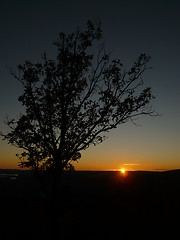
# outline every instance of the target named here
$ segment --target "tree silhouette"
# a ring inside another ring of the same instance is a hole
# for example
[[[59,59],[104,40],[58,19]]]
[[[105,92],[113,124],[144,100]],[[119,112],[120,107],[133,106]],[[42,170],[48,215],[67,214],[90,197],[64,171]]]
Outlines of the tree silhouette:
[[[81,158],[81,151],[86,149],[90,146],[100,143],[106,138],[105,133],[130,120],[133,121],[135,117],[142,115],[153,115],[154,112],[150,105],[150,101],[154,98],[151,93],[151,88],[142,88],[143,83],[142,74],[150,67],[147,67],[150,57],[145,54],[141,54],[130,70],[126,71],[119,59],[111,60],[102,42],[102,30],[100,24],[98,24],[88,21],[86,31],[81,31],[77,30],[71,34],[60,33],[58,39],[53,43],[57,48],[57,57],[50,60],[44,52],[41,63],[34,63],[27,61],[22,65],[18,65],[18,73],[12,71],[12,75],[23,85],[23,93],[18,99],[24,107],[24,110],[17,120],[7,120],[7,124],[10,128],[9,132],[5,134],[1,132],[1,136],[11,144],[23,150],[21,154],[17,155],[20,159],[20,167],[27,167],[32,169],[39,173],[44,172],[52,173],[56,183],[64,169],[69,169],[73,168],[73,162]]]

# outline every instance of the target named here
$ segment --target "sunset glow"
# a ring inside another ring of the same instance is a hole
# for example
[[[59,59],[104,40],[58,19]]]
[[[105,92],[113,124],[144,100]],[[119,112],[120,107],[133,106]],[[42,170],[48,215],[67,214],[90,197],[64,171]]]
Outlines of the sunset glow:
[[[119,170],[122,172],[120,173],[124,174],[125,173],[125,169],[123,168]]]

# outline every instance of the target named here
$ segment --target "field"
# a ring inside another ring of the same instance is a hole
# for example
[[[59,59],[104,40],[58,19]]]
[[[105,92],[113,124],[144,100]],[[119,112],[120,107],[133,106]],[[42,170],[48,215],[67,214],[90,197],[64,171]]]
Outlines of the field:
[[[61,211],[59,217],[59,227],[61,234],[61,239],[121,239],[162,239],[166,238],[173,239],[179,235],[180,203],[180,170],[160,172],[141,172],[143,171],[127,172],[124,175],[119,172],[83,172],[66,173],[63,177],[61,191],[62,195],[61,204]],[[4,240],[17,239],[44,239],[47,235],[50,225],[50,217],[51,207],[37,181],[29,171],[6,170],[0,170],[0,179],[1,223],[0,239]]]

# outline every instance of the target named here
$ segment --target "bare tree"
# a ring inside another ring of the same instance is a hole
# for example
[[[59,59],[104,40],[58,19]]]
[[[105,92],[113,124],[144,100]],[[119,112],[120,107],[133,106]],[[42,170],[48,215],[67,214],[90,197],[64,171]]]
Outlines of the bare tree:
[[[105,49],[102,39],[102,31],[101,26],[88,20],[85,32],[78,30],[69,35],[62,33],[59,34],[59,38],[53,43],[57,48],[57,57],[54,59],[49,59],[46,54],[43,54],[41,63],[34,63],[27,61],[22,65],[18,65],[18,73],[12,72],[13,76],[23,85],[23,93],[18,99],[24,107],[23,113],[16,119],[8,120],[7,124],[11,130],[7,133],[1,133],[1,136],[11,144],[24,150],[18,156],[20,159],[20,166],[30,168],[38,172],[51,172],[54,177],[56,184],[63,170],[73,167],[73,162],[81,158],[81,151],[86,149],[90,146],[100,143],[106,138],[105,134],[109,131],[130,120],[133,121],[135,117],[142,115],[153,115],[154,113],[150,105],[150,101],[154,98],[151,93],[151,88],[142,88],[143,84],[142,75],[149,67],[147,67],[150,57],[145,54],[141,54],[130,70],[126,71],[119,59],[111,60]]]

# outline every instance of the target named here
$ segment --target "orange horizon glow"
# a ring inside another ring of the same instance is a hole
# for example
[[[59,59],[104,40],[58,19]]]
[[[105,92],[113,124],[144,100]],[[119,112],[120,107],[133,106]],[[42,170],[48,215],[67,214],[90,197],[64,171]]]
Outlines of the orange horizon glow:
[[[137,168],[126,168],[128,169],[120,168],[102,168],[102,166],[92,166],[90,167],[86,166],[81,166],[77,167],[76,165],[75,170],[78,171],[114,171],[119,172],[123,175],[130,171],[155,171],[159,172],[172,170],[176,170],[180,169],[180,167],[170,167],[170,166],[162,168],[163,167],[156,168],[158,167],[148,166],[139,165],[139,167]],[[19,167],[17,162],[3,162],[3,164],[0,164],[0,169],[4,170],[6,169],[23,170],[27,170],[27,168],[21,168]]]
[[[111,161],[107,162],[108,161],[96,161],[96,162],[88,160],[88,161],[84,159],[81,162],[81,159],[78,163],[74,162],[75,170],[80,171],[120,171],[122,174],[129,171],[166,171],[171,170],[180,169],[180,165],[179,167],[178,164],[170,164],[164,163],[166,164],[159,163],[157,162],[153,164],[151,163],[128,164],[124,163],[125,164],[119,164],[122,166],[120,167],[115,164],[111,164]],[[23,169],[19,167],[18,166],[19,159],[15,158],[11,160],[5,158],[2,160],[0,160],[0,169]]]
[[[94,151],[92,154],[90,150],[90,155],[85,152],[81,159],[79,161],[74,163],[75,170],[80,171],[120,171],[120,169],[125,169],[126,172],[131,171],[165,171],[177,169],[180,169],[180,162],[178,157],[174,157],[174,159],[170,161],[166,158],[149,158],[136,156],[132,157],[127,155],[126,157],[126,161],[123,160],[124,156],[120,158],[115,155],[110,157],[106,154],[102,153],[103,157]],[[2,150],[1,154],[0,163],[0,169],[23,169],[18,167],[19,159],[14,155],[18,152],[16,148],[11,149],[5,146]]]
[[[93,164],[93,160],[92,163],[92,164],[79,161],[79,163],[75,163],[75,170],[80,171],[120,171],[123,175],[125,172],[132,171],[166,171],[171,170],[180,169],[180,166],[176,165],[164,164],[164,166],[161,164],[146,164],[148,163],[142,164],[120,164],[123,166],[121,167],[116,166],[112,165],[111,167],[110,161],[108,165],[106,162],[103,164]],[[0,169],[23,169],[18,166],[18,164],[19,160],[15,158],[16,159],[11,160],[5,159],[2,161],[0,161]]]

